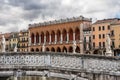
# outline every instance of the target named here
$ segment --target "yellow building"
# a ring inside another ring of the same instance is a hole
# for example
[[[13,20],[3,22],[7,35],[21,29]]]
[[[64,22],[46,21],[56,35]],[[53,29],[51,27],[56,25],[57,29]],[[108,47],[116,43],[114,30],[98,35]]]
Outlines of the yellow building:
[[[106,39],[106,35],[109,34],[110,34],[111,30],[111,26],[109,26],[113,23],[118,21],[120,19],[114,18],[113,19],[109,19],[99,20],[95,22],[92,26],[92,37],[93,41],[92,39],[94,52],[92,53],[97,54],[99,53],[100,55],[104,55],[105,51]],[[100,51],[101,50],[103,51]],[[99,51],[101,52],[98,52]]]
[[[12,32],[9,40],[9,44],[10,48],[9,46],[9,51],[14,51],[15,46],[17,46],[18,42],[18,32]]]
[[[19,32],[19,36],[18,47],[18,51],[23,52],[27,52],[28,50],[28,30],[22,30]]]
[[[115,55],[114,53],[115,56],[119,55],[120,57],[120,21],[112,24],[111,25],[111,38],[112,42],[111,40],[112,44],[112,47],[114,50]]]

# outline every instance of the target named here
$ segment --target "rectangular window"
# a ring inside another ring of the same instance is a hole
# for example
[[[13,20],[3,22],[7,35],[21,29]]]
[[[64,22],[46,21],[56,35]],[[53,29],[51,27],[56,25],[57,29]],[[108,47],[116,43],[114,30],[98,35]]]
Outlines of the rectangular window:
[[[114,30],[111,31],[111,36],[114,36]]]
[[[93,42],[93,46],[95,49],[95,42]]]
[[[105,30],[105,28],[106,27],[102,26],[102,30]]]
[[[99,47],[101,47],[101,42],[99,42]]]
[[[110,30],[110,26],[108,24],[108,30]]]
[[[99,39],[101,39],[101,34],[99,34]]]
[[[103,42],[103,46],[105,49],[105,42]]]
[[[93,39],[95,39],[95,35],[93,35]]]
[[[101,31],[101,27],[99,25],[99,31]]]

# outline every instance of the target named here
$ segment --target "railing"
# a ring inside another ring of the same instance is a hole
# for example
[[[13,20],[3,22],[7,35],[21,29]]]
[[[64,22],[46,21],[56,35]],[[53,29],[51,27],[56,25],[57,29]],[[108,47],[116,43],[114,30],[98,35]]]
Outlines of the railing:
[[[102,56],[88,55],[84,55],[68,53],[67,54],[61,53],[54,53],[50,52],[52,53],[47,52],[41,53],[43,52],[39,53],[33,53],[29,52],[31,53],[0,53],[0,70],[9,69],[9,70],[12,69],[10,70],[17,69],[22,69],[20,70],[24,69],[25,71],[25,69],[29,70],[36,69],[34,70],[39,69],[46,69],[63,70],[70,71],[83,72],[87,72],[91,73],[89,72],[96,73],[102,73],[104,72],[106,74],[116,75],[120,75],[120,57],[108,57]]]

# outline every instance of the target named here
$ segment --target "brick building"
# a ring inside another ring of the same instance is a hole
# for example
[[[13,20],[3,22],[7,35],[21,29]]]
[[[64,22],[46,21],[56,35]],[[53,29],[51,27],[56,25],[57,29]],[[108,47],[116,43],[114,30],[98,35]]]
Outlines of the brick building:
[[[76,17],[64,19],[52,21],[44,22],[43,23],[31,24],[29,26],[29,50],[32,51],[42,51],[43,47],[44,44],[45,50],[45,51],[60,52],[71,52],[72,54],[73,50],[73,44],[75,40],[76,44],[76,48],[75,52],[79,53],[82,52],[82,47],[83,43],[82,45],[84,39],[83,36],[83,30],[89,28],[91,25],[91,20],[87,18],[80,16],[81,17]],[[83,26],[79,26],[82,24],[83,24]]]

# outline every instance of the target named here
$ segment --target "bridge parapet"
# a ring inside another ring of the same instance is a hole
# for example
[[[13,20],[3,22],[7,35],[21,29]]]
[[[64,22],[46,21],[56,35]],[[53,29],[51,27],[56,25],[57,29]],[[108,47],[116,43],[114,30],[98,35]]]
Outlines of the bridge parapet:
[[[25,70],[24,69],[30,70],[35,69],[45,69],[62,70],[73,71],[80,72],[97,73],[101,73],[113,75],[120,75],[120,58],[118,57],[107,57],[103,56],[87,55],[73,54],[55,53],[43,52],[45,53],[40,52],[42,53],[1,53],[0,56],[0,70],[8,70],[21,69]]]

